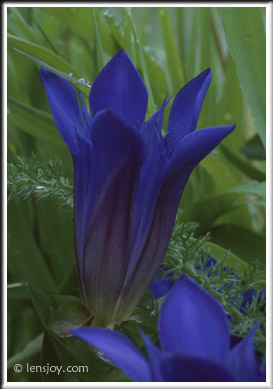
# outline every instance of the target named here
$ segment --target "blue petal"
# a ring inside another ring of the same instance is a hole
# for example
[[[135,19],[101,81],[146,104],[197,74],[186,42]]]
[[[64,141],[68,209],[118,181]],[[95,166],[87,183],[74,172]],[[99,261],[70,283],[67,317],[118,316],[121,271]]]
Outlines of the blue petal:
[[[130,277],[134,272],[137,262],[146,243],[146,240],[149,233],[159,192],[162,184],[162,167],[165,162],[166,156],[162,139],[161,132],[165,106],[167,104],[165,99],[160,110],[155,113],[142,127],[140,132],[144,139],[146,146],[145,160],[141,172],[139,179],[138,186],[134,202],[133,213],[133,221],[132,242],[130,254],[130,260],[128,268],[128,277]]]
[[[139,74],[128,56],[124,50],[122,50],[113,57],[97,76],[91,89],[89,98],[90,110],[92,117],[98,112],[108,107],[114,110],[138,128],[140,128],[145,119],[148,97],[146,88]]]
[[[83,275],[82,268],[84,244],[87,231],[86,226],[88,222],[89,210],[88,196],[90,189],[92,170],[91,162],[92,158],[92,145],[90,141],[91,123],[91,119],[85,108],[81,95],[81,108],[79,108],[77,94],[73,87],[65,80],[55,75],[41,67],[41,78],[45,87],[50,107],[56,124],[61,135],[72,154],[74,166],[74,210],[75,232],[75,238],[77,257],[78,274],[81,288],[84,295]]]
[[[161,370],[162,361],[164,357],[164,352],[161,351],[154,343],[150,341],[149,337],[140,330],[140,333],[144,341],[145,346],[148,352],[149,361],[151,373],[151,381],[160,382],[164,381]]]
[[[186,357],[181,355],[175,355],[171,356],[167,356],[162,360],[160,368],[161,374],[164,382],[232,382],[236,380],[232,373],[223,366],[210,360],[206,359],[190,357]]]
[[[116,331],[100,328],[90,328],[86,327],[75,330],[75,329],[70,332],[75,336],[88,343],[99,350],[119,368],[133,380],[139,382],[147,382],[151,381],[151,377],[149,365],[141,353],[127,337]]]
[[[150,283],[149,288],[155,299],[157,299],[163,296],[168,293],[173,283],[174,282],[170,279],[166,278],[160,278],[154,280]]]
[[[162,274],[161,274],[163,270],[168,270],[168,268],[167,268],[162,265],[161,265],[158,270],[155,276],[155,279],[150,283],[149,288],[153,295],[155,299],[157,299],[163,296],[168,293],[174,281],[172,278],[173,277],[173,273],[172,272],[167,274],[166,276],[162,277]]]
[[[138,243],[133,246],[133,250],[130,255],[130,262],[124,285],[121,294],[122,295],[123,307],[126,307],[126,301],[134,301],[137,303],[153,278],[166,252],[173,228],[178,207],[183,190],[189,175],[187,171],[180,170],[163,181],[162,172],[159,175],[155,169],[150,176],[150,185],[148,180],[146,180],[146,185],[141,186],[144,199],[142,213],[140,206],[138,209],[142,217],[136,229],[140,233],[134,241]],[[145,198],[145,190],[150,191],[150,198]],[[152,188],[149,186],[153,184]]]
[[[154,158],[158,153],[162,154],[164,151],[164,145],[162,140],[162,136],[161,134],[164,116],[164,112],[168,102],[166,97],[162,104],[161,108],[146,122],[142,125],[141,129],[141,133],[145,141],[146,145],[146,152],[148,158]]]
[[[134,224],[137,233],[133,234],[135,244],[130,256],[129,270],[126,277],[126,282],[123,288],[123,294],[129,297],[131,293],[134,293],[136,299],[140,297],[136,289],[131,285],[148,285],[161,262],[167,248],[172,231],[177,210],[183,190],[186,184],[191,172],[196,165],[234,129],[234,126],[221,127],[204,129],[188,135],[182,140],[169,161],[163,153],[165,163],[160,160],[160,153],[155,153],[154,159],[148,158],[142,170],[135,202],[135,209],[134,214],[138,215]],[[140,294],[141,290],[139,287],[138,291]]]
[[[82,94],[80,94],[81,102],[80,113],[82,121],[82,126],[81,133],[88,139],[90,139],[91,135],[91,132],[92,120],[85,106],[84,101]]]
[[[93,146],[90,140],[86,139],[82,134],[77,133],[77,144],[79,152],[72,154],[74,167],[74,220],[75,240],[77,259],[78,274],[81,288],[85,297],[86,295],[83,280],[83,265],[85,244],[89,226],[89,223],[93,205],[91,196],[92,188],[92,180],[94,175],[93,152]]]
[[[189,357],[184,355],[174,354],[168,352],[162,351],[150,341],[150,339],[141,331],[141,335],[144,340],[145,346],[148,352],[150,366],[152,377],[152,381],[161,382],[226,382],[235,381],[235,378],[231,372],[226,367],[207,359],[201,358]]]
[[[228,126],[201,130],[190,134],[184,138],[170,160],[167,160],[165,165],[160,163],[159,152],[155,155],[154,162],[150,157],[142,169],[135,201],[134,215],[138,215],[134,221],[133,238],[134,244],[130,254],[130,261],[126,278],[121,294],[124,308],[127,304],[126,301],[138,301],[153,277],[163,258],[167,248],[174,224],[175,218],[182,193],[191,172],[196,165],[227,135],[234,129],[234,126]]]
[[[144,214],[146,223],[139,227],[140,229],[139,240],[140,244],[132,246],[134,250],[130,257],[129,267],[124,285],[121,293],[122,297],[123,305],[126,309],[126,301],[135,301],[135,305],[139,300],[153,278],[166,252],[173,228],[181,194],[188,177],[181,176],[181,173],[178,177],[174,176],[172,181],[167,180],[161,184],[156,183],[154,187],[153,197],[150,202],[146,201],[143,208],[145,213],[147,207],[150,213]],[[142,189],[144,192],[146,188],[144,185]],[[154,179],[152,175],[151,181]]]
[[[164,350],[181,353],[185,355],[208,358],[223,361],[227,356],[229,349],[229,343],[230,339],[228,322],[224,310],[217,300],[211,296],[208,292],[203,289],[194,281],[186,276],[182,276],[175,282],[162,307],[159,318],[159,334],[160,342]]]
[[[217,146],[219,145],[221,141],[233,131],[236,125],[231,125],[229,126],[211,127],[195,131],[184,137],[179,144],[178,144],[169,161],[169,166],[166,170],[166,174],[170,175],[174,173],[177,169],[182,168],[185,172],[185,166],[189,173],[192,171],[195,166]]]
[[[153,277],[161,261],[168,243],[168,237],[162,241],[163,246],[157,244],[156,237],[150,241],[150,237],[154,215],[158,198],[162,185],[162,166],[165,162],[166,157],[161,135],[162,123],[164,114],[164,110],[167,103],[165,99],[160,110],[153,115],[151,119],[142,126],[140,132],[144,139],[146,146],[145,160],[141,170],[136,193],[132,210],[132,215],[133,225],[130,244],[130,253],[128,263],[128,269],[125,282],[121,293],[124,299],[122,304],[124,309],[128,305],[126,301],[132,298],[137,302]],[[160,254],[156,257],[146,249],[151,242],[153,249],[158,248]],[[159,233],[156,226],[155,234]],[[143,251],[148,251],[144,255]]]
[[[204,99],[212,77],[212,73],[211,69],[207,69],[189,82],[179,91],[173,102],[170,113],[166,138],[167,142],[172,145],[171,149],[185,136],[194,130],[197,124]]]
[[[110,109],[108,109],[97,114],[92,122],[91,138],[93,147],[92,165],[93,169],[89,179],[92,183],[92,187],[88,195],[87,201],[88,205],[87,209],[89,226],[85,244],[83,271],[85,288],[88,292],[87,298],[90,308],[95,315],[96,323],[103,326],[111,323],[113,311],[124,279],[127,271],[129,247],[129,242],[131,231],[131,213],[138,179],[144,155],[144,144],[138,130]],[[81,224],[81,219],[76,222]]]
[[[76,128],[80,130],[81,126],[80,111],[76,91],[69,83],[69,82],[53,74],[42,67],[41,68],[40,73],[42,81],[45,87],[51,111],[58,129],[64,141],[72,153],[76,153],[78,149],[77,147]]]
[[[238,381],[247,382],[262,382],[266,380],[265,369],[261,372],[258,365],[255,355],[254,343],[254,339],[255,333],[259,324],[257,322],[251,332],[232,349],[230,353],[230,364],[231,368],[236,376]]]

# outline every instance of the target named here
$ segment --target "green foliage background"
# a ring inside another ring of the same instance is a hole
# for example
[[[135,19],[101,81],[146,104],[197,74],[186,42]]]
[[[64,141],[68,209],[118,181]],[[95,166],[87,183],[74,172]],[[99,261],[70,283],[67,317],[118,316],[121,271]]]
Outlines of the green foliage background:
[[[235,265],[238,276],[250,270],[248,264],[261,271],[265,270],[265,28],[265,8],[184,8],[142,7],[138,8],[34,7],[8,7],[7,65],[8,75],[8,152],[9,170],[8,187],[10,199],[8,205],[8,360],[8,379],[12,381],[78,381],[117,381],[126,379],[118,370],[111,368],[80,342],[72,338],[61,339],[54,336],[43,321],[54,299],[47,301],[45,295],[48,291],[76,296],[77,282],[71,275],[75,261],[72,216],[62,205],[70,207],[73,173],[70,155],[55,126],[39,76],[40,64],[70,80],[84,95],[87,101],[90,85],[107,61],[121,48],[125,49],[144,78],[149,94],[148,118],[160,106],[167,92],[174,97],[180,88],[200,72],[211,66],[213,77],[198,124],[198,128],[236,123],[236,130],[195,169],[184,192],[180,207],[182,222],[198,222],[195,238],[201,238],[210,232],[210,251],[219,262],[225,257],[226,264]],[[92,365],[88,375],[66,374],[56,377],[24,372],[14,373],[12,367],[17,360],[35,364]],[[133,338],[134,331],[127,322],[123,330]],[[166,130],[170,104],[166,111],[163,131]],[[260,281],[263,289],[265,285],[263,275]],[[48,332],[43,336],[44,326]]]

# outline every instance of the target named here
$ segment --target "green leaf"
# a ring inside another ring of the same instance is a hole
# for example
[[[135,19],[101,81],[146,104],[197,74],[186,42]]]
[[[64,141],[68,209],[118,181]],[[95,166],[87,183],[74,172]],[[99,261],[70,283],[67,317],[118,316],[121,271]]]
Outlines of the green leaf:
[[[266,156],[265,150],[263,146],[260,138],[258,134],[256,134],[245,143],[241,148],[242,153],[248,158],[253,159],[261,160],[265,160]]]
[[[51,298],[46,294],[41,292],[35,288],[34,288],[28,283],[26,283],[26,287],[31,300],[35,310],[42,324],[45,329],[49,329],[47,323],[48,319],[49,319],[53,304],[53,299]]]
[[[212,178],[207,184],[208,178],[205,176],[202,180],[202,177],[198,176],[197,180],[199,179],[202,186],[207,189],[206,193],[211,195],[215,193],[215,194],[221,192],[226,192],[233,188],[237,183],[235,177],[231,174],[229,166],[225,163],[219,159],[219,155],[212,153],[206,157],[202,162],[200,166],[203,170],[203,167]],[[201,194],[198,198],[205,197]]]
[[[38,201],[35,207],[37,211],[37,218],[39,221],[39,234],[40,244],[43,248],[51,265],[52,270],[58,286],[58,292],[61,293],[71,295],[77,295],[78,286],[77,273],[75,271],[75,282],[71,285],[69,290],[63,292],[59,290],[59,286],[63,281],[68,270],[72,263],[75,264],[74,236],[72,214],[67,209],[60,212],[60,201],[50,197],[47,201]]]
[[[168,9],[165,7],[159,7],[159,13],[161,29],[168,67],[168,69],[172,83],[172,93],[175,95],[180,88],[185,84],[185,80],[182,62],[181,61],[177,44],[174,31],[173,29],[172,22],[168,13]]]
[[[255,182],[249,185],[241,185],[233,189],[233,192],[242,193],[249,195],[264,197],[265,199],[266,195],[266,182],[261,182],[259,183]]]
[[[95,36],[95,31],[94,26],[92,23],[91,7],[39,7],[38,9],[43,12],[47,13],[51,15],[61,22],[71,30],[75,32],[84,38],[89,42],[94,42]],[[113,38],[104,25],[102,25],[102,32],[101,30],[103,47],[109,54],[113,55],[117,51],[114,39]]]
[[[139,24],[139,28],[138,28],[140,40],[143,46],[144,44],[145,46],[147,39],[147,26],[149,22],[150,18],[154,17],[153,16],[153,12],[156,12],[156,8],[152,9],[148,7],[141,7],[139,11],[140,11]]]
[[[237,68],[237,72],[241,87],[250,109],[259,135],[265,148],[266,136],[265,119],[266,109],[266,90],[265,43],[265,30],[263,20],[264,9],[259,7],[224,7],[219,9],[222,21],[224,26],[226,38],[229,49]]]
[[[18,53],[24,56],[40,66],[44,67],[51,72],[67,80],[72,83],[82,92],[83,96],[85,96],[85,92],[86,92],[85,88],[90,88],[91,86],[90,82],[88,79],[82,78],[77,79],[76,75],[72,72],[68,74],[61,71],[57,68],[45,62],[47,59],[51,62],[49,63],[54,63],[54,59],[44,55],[40,58],[44,58],[44,60],[38,58],[18,49],[14,47],[12,47],[13,50]],[[69,70],[73,68],[69,66]],[[46,49],[42,48],[44,49],[42,50],[48,50]],[[57,54],[53,53],[52,54],[56,55]],[[48,52],[51,53],[49,50]]]
[[[124,12],[127,16],[126,17],[126,23],[128,23],[128,28],[130,29],[134,39],[137,50],[138,57],[144,80],[148,93],[149,97],[148,104],[148,112],[151,116],[155,111],[155,104],[152,90],[149,77],[146,63],[143,48],[139,40],[137,32],[134,23],[130,10],[128,7],[124,7]]]
[[[31,284],[44,290],[56,291],[56,284],[50,264],[44,256],[39,244],[34,233],[35,217],[29,201],[26,201],[23,207],[19,207],[15,200],[8,203],[8,256],[9,274],[14,276],[17,281],[26,282],[30,282]]]
[[[131,29],[131,21],[130,14],[127,9],[128,8],[122,7],[123,24],[124,30],[124,48],[127,53],[134,64],[136,64],[136,49],[133,35]]]
[[[189,206],[184,209],[182,215],[182,220],[187,222],[188,221],[195,221],[200,223],[198,230],[198,234],[203,234],[208,231],[218,218],[231,211],[239,208],[245,205],[245,201],[244,196],[238,193],[230,193],[228,192],[211,196],[193,203]]]
[[[44,366],[59,366],[61,365],[61,361],[53,345],[53,343],[48,333],[46,332],[45,331],[44,335],[42,347],[41,358],[41,365]],[[52,382],[50,381],[59,382],[63,382],[64,380],[64,375],[63,371],[60,371],[60,373],[51,371],[49,369],[44,371],[42,371],[41,375],[42,381],[47,382]]]
[[[72,30],[86,39],[90,41],[94,40],[94,27],[91,22],[92,18],[91,12],[91,8],[87,7],[38,7],[39,10],[52,16]]]
[[[249,177],[255,180],[260,181],[265,181],[266,177],[265,173],[257,169],[253,166],[239,157],[234,154],[230,149],[220,144],[220,148],[223,153],[230,162],[238,169]]]
[[[91,319],[92,315],[87,309],[81,302],[78,298],[71,296],[61,296],[62,297],[61,305],[51,313],[48,323],[48,328],[55,334],[60,337],[68,337],[72,336],[70,332],[70,328],[78,328],[82,326],[87,324]],[[60,296],[56,295],[57,299]]]
[[[166,77],[166,73],[163,69],[159,64],[156,58],[149,49],[149,47],[145,46],[147,47],[143,47],[145,61],[147,68],[148,75],[153,93],[154,98],[156,106],[160,107],[169,89]],[[167,113],[170,108],[170,102],[166,108],[164,116],[167,124]]]
[[[61,367],[59,375],[57,371],[51,372],[43,372],[42,375],[44,381],[57,381],[92,382],[103,381],[105,376],[112,368],[96,356],[89,346],[83,342],[73,337],[63,339],[63,343],[56,340],[50,333],[45,333],[42,351],[41,362],[42,366],[56,366]],[[77,371],[71,372],[71,367],[72,367]]]
[[[178,7],[176,10],[177,24],[176,22],[179,42],[179,47],[183,61],[184,70],[185,76],[185,82],[189,81],[197,75],[199,71],[199,61],[195,59],[197,59],[200,53],[201,39],[201,13],[202,9],[198,8],[184,7]]]
[[[8,121],[21,130],[43,141],[49,142],[57,145],[63,148],[65,145],[59,133],[56,129],[52,116],[44,112],[22,103],[19,101],[9,96],[8,97],[8,108],[9,112],[8,117]]]
[[[63,280],[58,289],[58,292],[63,294],[67,294],[72,292],[74,289],[76,284],[77,286],[78,284],[77,273],[77,269],[76,262],[73,262],[71,266],[68,270]]]
[[[37,34],[37,31],[29,24],[27,22],[24,18],[20,11],[15,7],[9,7],[8,20],[8,24],[9,28],[13,26],[15,28],[11,28],[14,32],[17,31],[17,33],[20,32],[20,37],[36,43],[38,43],[39,38],[38,40],[40,34]]]
[[[203,245],[202,249],[207,252],[215,259],[219,262],[220,262],[224,260],[225,265],[229,265],[234,266],[236,270],[240,273],[244,271],[248,272],[249,271],[249,267],[248,263],[244,261],[234,254],[229,250],[222,247],[212,242],[207,242]]]
[[[257,289],[262,290],[266,288],[264,277],[264,272],[261,272],[259,269],[250,267],[250,260],[245,260],[233,253],[230,248],[225,248],[215,243],[211,242],[207,242],[202,246],[202,250],[218,261],[219,263],[223,263],[224,266],[230,266],[234,271],[238,275],[244,275],[243,277],[247,279],[251,274],[254,270],[254,274],[252,274],[252,280],[256,279],[255,280],[255,284]]]
[[[119,16],[115,10],[115,8],[105,7],[102,13],[107,23],[109,28],[110,28],[111,34],[118,45],[119,49],[123,48],[124,42],[123,44],[124,39],[123,35],[121,31],[122,22],[122,18]]]
[[[99,13],[97,8],[92,8],[91,10],[93,23],[94,27],[95,39],[96,55],[97,63],[97,70],[100,71],[104,67],[105,63],[104,53],[103,51],[101,35],[100,31],[99,18]]]
[[[11,34],[7,34],[8,38],[7,39],[7,43],[8,47],[14,48],[35,58],[42,64],[47,64],[67,74],[71,73],[75,74],[75,70],[65,61],[55,53],[43,47],[38,45],[19,38]]]
[[[36,315],[34,314],[33,307],[29,299],[24,283],[23,288],[9,289],[7,292],[7,357],[9,358],[18,357],[17,362],[21,353],[21,358],[25,352],[29,352],[29,358],[35,358],[39,351],[36,347],[36,342],[31,343],[43,330],[40,322]],[[17,331],[19,327],[21,331]],[[10,274],[8,276],[9,279]]]
[[[250,264],[258,264],[265,268],[266,250],[265,239],[258,234],[251,230],[234,225],[220,225],[212,229],[210,233],[211,240],[221,246],[232,251],[236,255],[246,262]]]
[[[198,128],[204,128],[209,127],[215,124],[216,115],[215,113],[215,109],[217,98],[216,98],[220,83],[219,80],[219,76],[216,70],[220,68],[219,58],[215,46],[215,42],[213,38],[213,31],[211,27],[211,17],[212,9],[209,7],[204,7],[199,11],[201,12],[200,19],[201,28],[200,41],[201,45],[200,50],[200,72],[201,72],[208,68],[212,68],[213,74],[213,78],[205,98],[198,123]]]
[[[69,330],[72,328],[78,328],[90,321],[92,316],[91,314],[78,297],[53,293],[42,293],[27,282],[26,287],[34,307],[41,322],[45,329],[50,333],[58,340],[65,337],[70,337],[71,335]]]
[[[151,51],[148,46],[143,47],[144,55],[145,62],[147,67],[148,77],[150,81],[152,90],[156,105],[160,107],[164,99],[168,90],[168,85],[165,72],[162,68],[158,63],[155,56]],[[104,8],[103,14],[105,19],[118,46],[118,50],[124,48],[125,43],[124,42],[125,39],[121,31],[122,20],[113,8]],[[141,69],[140,58],[137,54],[137,64],[139,69]],[[129,30],[129,25],[127,25],[127,26]],[[166,110],[168,110],[168,106]]]
[[[20,352],[8,359],[7,364],[7,369],[9,369],[16,364],[28,359],[32,356],[41,351],[43,338],[43,334],[40,334],[35,338]]]
[[[101,381],[105,375],[110,371],[111,367],[97,357],[88,345],[81,341],[73,337],[64,337],[60,338],[52,329],[56,329],[60,330],[60,323],[63,327],[64,321],[63,319],[66,315],[65,327],[69,326],[71,319],[67,318],[67,314],[72,310],[74,319],[80,313],[81,319],[83,316],[83,307],[79,308],[79,300],[72,296],[62,296],[55,294],[47,295],[32,287],[28,283],[27,288],[34,307],[39,318],[47,332],[45,334],[42,352],[42,365],[61,365],[63,369],[60,374],[63,380],[72,381]],[[88,372],[70,373],[66,370],[68,366],[81,366],[83,365],[88,366]],[[48,381],[58,379],[57,374],[55,373],[47,378],[47,374],[43,374],[43,379]],[[88,312],[84,311],[84,316]],[[73,309],[71,303],[74,303]],[[78,307],[75,309],[75,303]],[[66,306],[67,301],[69,306]]]
[[[215,114],[216,116],[216,124],[227,125],[236,124],[235,130],[227,137],[222,141],[221,145],[225,146],[228,150],[232,150],[232,152],[236,157],[241,159],[240,147],[244,141],[245,137],[245,132],[249,128],[245,125],[243,111],[244,113],[244,100],[236,72],[236,67],[230,54],[226,61],[225,70],[225,79],[222,94],[222,98],[218,101]],[[240,169],[236,168],[232,162],[222,153],[222,149],[219,147],[220,157],[229,172],[240,182],[242,178],[243,173]]]

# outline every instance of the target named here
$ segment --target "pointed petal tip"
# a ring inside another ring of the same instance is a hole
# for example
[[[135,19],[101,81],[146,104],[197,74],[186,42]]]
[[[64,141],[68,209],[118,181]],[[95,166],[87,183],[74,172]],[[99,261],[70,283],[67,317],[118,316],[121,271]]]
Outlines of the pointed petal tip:
[[[44,79],[47,75],[49,73],[47,69],[42,66],[40,68],[40,76],[42,80],[43,82],[44,80]]]
[[[116,52],[116,53],[109,62],[113,60],[117,60],[119,58],[124,58],[124,59],[129,61],[131,64],[132,62],[129,56],[125,50],[124,48],[123,50],[123,48]]]
[[[78,334],[80,329],[71,328],[69,331],[73,336],[77,336],[77,334]]]
[[[78,149],[76,134],[76,129],[80,129],[82,127],[80,111],[78,101],[77,92],[69,82],[63,78],[42,67],[40,69],[40,77],[45,89],[49,104],[54,120],[59,132],[70,151],[74,155],[77,153]]]
[[[148,95],[146,87],[134,64],[124,49],[118,51],[104,67],[97,76],[90,91],[89,99],[90,111],[92,117],[96,116],[96,113],[108,107],[112,108],[131,123],[138,128],[140,128],[145,119],[148,99]]]
[[[203,82],[207,81],[209,86],[211,81],[213,73],[211,68],[208,68],[206,69],[195,77],[197,79],[203,80]]]
[[[173,145],[179,142],[184,137],[195,129],[198,121],[203,103],[212,78],[212,71],[210,67],[196,76],[183,86],[183,87],[177,94],[172,104],[169,117],[167,133],[168,133],[168,139]]]
[[[54,85],[55,79],[57,83],[59,79],[62,82],[67,82],[66,80],[59,76],[53,73],[44,67],[42,65],[40,68],[40,77],[45,87],[48,86],[45,84],[53,82]]]
[[[213,146],[214,149],[225,137],[226,137],[231,133],[233,132],[236,127],[236,124],[230,124],[232,125],[217,126],[204,128],[196,131],[194,133],[201,135],[201,133],[202,131],[204,135],[211,139],[215,138],[213,139],[218,143]]]
[[[118,55],[126,57],[131,63],[131,60],[129,56],[125,50],[125,49],[122,48],[122,49],[117,52],[116,55]]]
[[[97,349],[107,357],[114,364],[132,379],[138,382],[147,382],[151,381],[150,368],[147,361],[131,340],[121,333],[117,331],[99,327],[80,327],[82,328],[70,330],[70,332],[80,339],[86,342]]]
[[[204,73],[209,76],[211,77],[213,73],[212,70],[212,68],[206,68],[208,69],[204,70]]]
[[[236,127],[236,124],[231,124],[233,125],[220,126],[217,128],[221,129],[219,130],[223,132],[223,138],[227,136],[231,133],[233,132]]]
[[[40,75],[42,79],[42,81],[45,77],[49,77],[52,76],[59,77],[47,69],[45,67],[41,66],[40,69]]]

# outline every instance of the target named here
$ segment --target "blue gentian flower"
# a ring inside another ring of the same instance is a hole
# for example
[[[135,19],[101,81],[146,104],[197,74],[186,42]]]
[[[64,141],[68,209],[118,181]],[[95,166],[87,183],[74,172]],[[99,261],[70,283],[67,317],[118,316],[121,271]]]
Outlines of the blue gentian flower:
[[[162,274],[162,272],[168,270],[165,266],[161,265],[158,270],[155,276],[155,279],[150,282],[149,288],[155,300],[167,295],[175,281],[173,272],[171,272],[166,275]],[[258,293],[258,303],[265,295],[266,291],[262,290],[258,292],[252,289],[247,289],[239,295],[233,295],[233,304],[240,312],[244,314],[247,304],[251,304],[252,300],[256,298]],[[206,272],[206,276],[210,279],[211,271],[214,271],[214,267],[219,263],[215,258],[208,256],[201,267],[200,265],[195,266],[195,270],[202,272]],[[237,344],[242,340],[242,336],[232,335],[230,341],[231,348]],[[239,280],[239,276],[234,273],[229,273],[228,276]],[[233,287],[232,283],[226,285],[229,290]],[[223,289],[221,287],[216,291],[219,293],[223,293]],[[256,350],[256,356],[261,357],[261,353]],[[232,315],[227,315],[229,320],[233,320]],[[259,309],[262,311],[265,309],[265,304]],[[224,266],[222,271],[226,272],[227,268]],[[218,270],[214,273],[217,274]],[[239,302],[237,301],[239,297]]]
[[[97,349],[101,352],[134,381],[181,382],[228,382],[232,381],[253,382],[265,381],[265,362],[261,368],[256,361],[253,343],[254,337],[258,325],[257,323],[247,337],[234,347],[230,349],[230,335],[227,317],[222,307],[217,300],[185,274],[175,282],[165,300],[160,311],[158,329],[161,349],[151,342],[145,334],[141,333],[148,353],[147,360],[136,347],[133,342],[120,332],[103,328],[83,328],[71,330],[74,335]]]
[[[164,256],[172,231],[178,206],[183,190],[194,167],[209,153],[234,129],[235,125],[207,128],[195,131],[204,98],[213,74],[209,68],[184,86],[174,99],[171,109],[166,134],[162,137],[162,127],[164,112],[167,102],[165,98],[161,108],[145,123],[148,94],[142,79],[123,49],[115,55],[97,76],[91,88],[89,99],[90,116],[82,101],[79,105],[76,91],[67,81],[41,68],[41,77],[45,87],[50,107],[57,127],[72,155],[74,167],[74,222],[77,263],[79,282],[84,300],[94,315],[95,325],[107,326],[128,318],[152,279]]]

